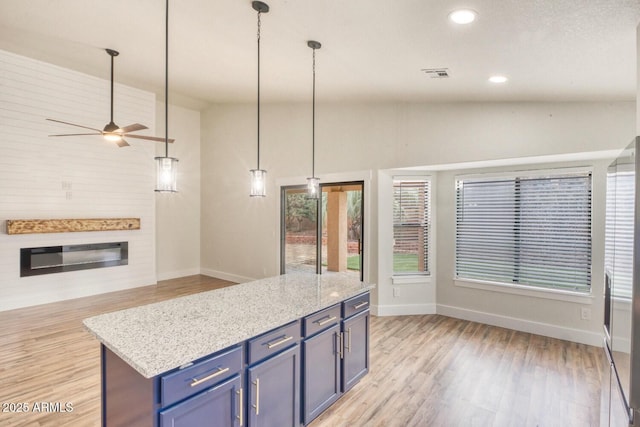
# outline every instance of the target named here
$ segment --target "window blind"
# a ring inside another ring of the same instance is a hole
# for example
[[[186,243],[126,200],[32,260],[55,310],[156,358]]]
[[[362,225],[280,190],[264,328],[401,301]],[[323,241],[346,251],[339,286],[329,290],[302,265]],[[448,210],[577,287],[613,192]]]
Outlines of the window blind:
[[[430,202],[431,184],[429,179],[405,179],[393,178],[393,222],[394,240],[393,244],[394,266],[394,274],[429,274],[430,208]]]
[[[605,250],[605,271],[614,272],[612,285],[613,296],[618,298],[631,299],[632,293],[634,219],[635,173],[631,171],[620,171],[607,175],[607,184]]]
[[[457,180],[456,227],[456,277],[461,278],[588,292],[591,284],[591,172],[574,174],[510,176],[490,178],[465,178]]]

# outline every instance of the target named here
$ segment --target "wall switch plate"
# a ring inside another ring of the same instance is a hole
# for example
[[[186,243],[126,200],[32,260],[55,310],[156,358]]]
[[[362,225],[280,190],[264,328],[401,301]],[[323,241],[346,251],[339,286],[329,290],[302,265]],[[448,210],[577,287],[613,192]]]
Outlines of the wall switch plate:
[[[587,307],[582,307],[581,310],[581,319],[584,320],[591,320],[591,309]]]
[[[400,292],[398,287],[394,287],[393,290],[393,296],[395,297],[399,297]]]

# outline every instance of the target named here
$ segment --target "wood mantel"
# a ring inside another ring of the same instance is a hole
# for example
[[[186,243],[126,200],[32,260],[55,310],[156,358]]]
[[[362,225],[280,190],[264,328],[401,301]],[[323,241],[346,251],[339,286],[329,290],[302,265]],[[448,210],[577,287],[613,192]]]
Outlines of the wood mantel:
[[[102,231],[127,230],[136,230],[140,229],[140,218],[98,218],[94,219],[44,219],[22,220],[6,220],[6,227],[7,234],[27,234],[50,233],[75,232]]]

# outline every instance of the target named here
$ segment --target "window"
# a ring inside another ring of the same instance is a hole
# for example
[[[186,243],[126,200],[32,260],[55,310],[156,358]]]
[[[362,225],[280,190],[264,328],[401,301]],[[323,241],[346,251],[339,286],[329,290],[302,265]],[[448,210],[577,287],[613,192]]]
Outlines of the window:
[[[559,171],[530,173],[520,175],[460,178],[456,181],[457,189],[456,214],[456,278],[495,282],[583,292],[589,292],[591,280],[591,171],[575,171],[563,173]]]
[[[394,177],[393,184],[393,231],[394,235],[393,246],[393,271],[394,275],[410,274],[429,275],[429,248],[430,226],[430,205],[431,183],[429,179],[421,178],[408,178]]]

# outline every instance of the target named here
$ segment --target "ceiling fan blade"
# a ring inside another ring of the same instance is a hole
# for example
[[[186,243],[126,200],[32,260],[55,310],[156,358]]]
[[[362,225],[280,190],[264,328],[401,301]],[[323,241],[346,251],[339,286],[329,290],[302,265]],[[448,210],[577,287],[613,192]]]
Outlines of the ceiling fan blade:
[[[79,133],[75,134],[63,134],[47,135],[50,137],[58,137],[73,136],[77,136],[96,135],[101,135],[101,133]]]
[[[149,140],[157,142],[165,142],[165,138],[149,136],[128,134],[127,137],[130,138],[135,138]],[[173,143],[175,139],[169,139],[168,141],[169,143]]]
[[[120,128],[120,132],[125,134],[131,132],[133,132],[141,130],[148,129],[147,127],[141,124],[137,123]]]
[[[102,133],[103,132],[99,129],[97,129],[85,126],[67,122],[62,121],[54,119],[47,118],[46,120],[50,121],[64,124],[87,129]]]
[[[120,140],[116,142],[117,146],[123,148],[121,147],[125,147],[131,145],[124,140],[125,139],[120,139]]]

